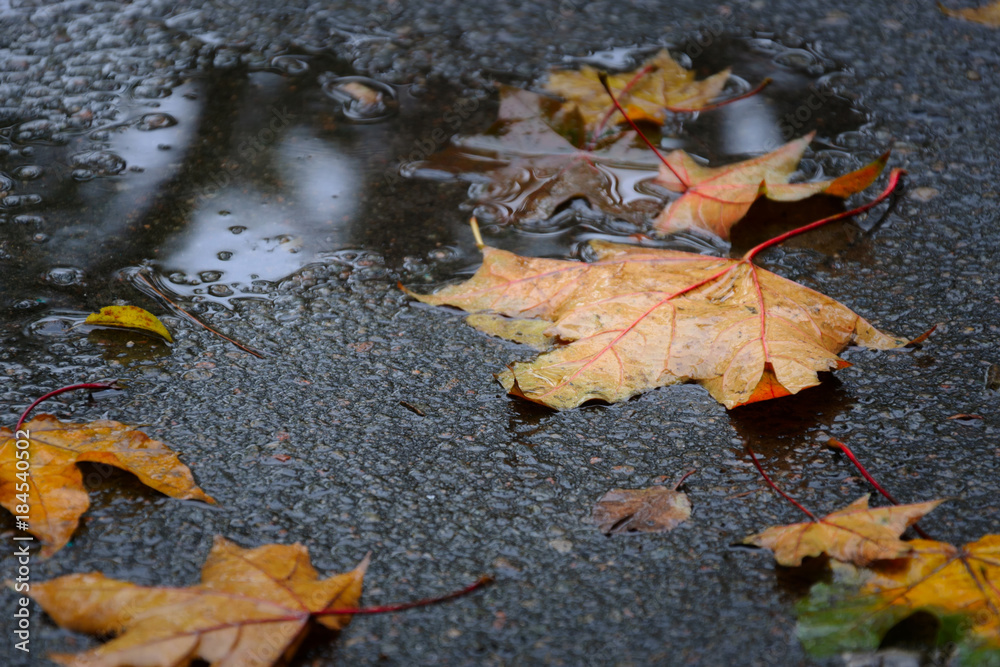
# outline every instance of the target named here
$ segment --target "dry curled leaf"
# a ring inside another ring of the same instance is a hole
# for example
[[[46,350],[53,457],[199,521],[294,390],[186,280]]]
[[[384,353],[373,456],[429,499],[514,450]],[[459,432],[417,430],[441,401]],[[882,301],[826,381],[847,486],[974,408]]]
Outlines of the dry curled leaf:
[[[445,173],[471,181],[470,197],[489,209],[488,217],[502,223],[536,223],[549,219],[559,206],[577,198],[586,200],[595,208],[609,215],[640,224],[645,223],[662,208],[662,198],[638,189],[639,184],[656,176],[659,162],[653,153],[636,145],[632,132],[593,146],[583,147],[584,131],[579,121],[555,120],[551,113],[558,103],[528,91],[502,87],[498,121],[483,134],[453,139],[451,146],[427,160],[408,167],[407,172],[412,175]]]
[[[836,355],[850,344],[888,350],[909,342],[880,332],[860,316],[828,297],[755,266],[749,259],[734,260],[689,253],[591,241],[590,248],[597,258],[590,263],[525,257],[484,246],[484,263],[471,279],[429,295],[409,294],[422,302],[500,315],[517,320],[538,320],[550,323],[544,332],[554,347],[531,362],[515,363],[498,377],[508,392],[557,409],[571,408],[594,398],[615,403],[652,388],[696,380],[727,408],[795,393],[820,382],[817,373],[850,365]],[[494,319],[484,318],[476,325],[492,335],[509,336],[505,328],[491,325]]]
[[[107,464],[135,474],[146,485],[171,497],[215,502],[195,484],[190,471],[166,445],[122,423],[104,420],[83,424],[65,423],[50,415],[42,414],[24,424],[17,437],[7,428],[0,429],[0,504],[16,515],[28,515],[28,530],[45,542],[42,552],[43,557],[51,556],[67,543],[90,504],[78,464],[84,462]],[[17,440],[29,442],[26,448],[16,447]],[[17,455],[26,451],[28,458]]]
[[[656,182],[675,192],[682,193],[680,198],[668,204],[656,219],[655,229],[663,234],[693,229],[704,230],[728,240],[732,226],[744,217],[756,199],[762,196],[775,201],[798,201],[820,193],[845,198],[869,187],[884,169],[889,156],[888,152],[865,167],[835,179],[794,184],[788,182],[815,133],[811,133],[762,156],[734,164],[714,168],[702,166],[682,149],[667,154]]]
[[[700,81],[695,81],[695,74],[674,61],[667,50],[662,50],[636,70],[609,76],[608,83],[616,97],[634,121],[647,120],[660,124],[664,123],[667,110],[680,111],[696,111],[708,104],[721,93],[729,77],[730,69],[725,70]],[[617,112],[599,80],[599,70],[586,65],[578,70],[557,70],[549,73],[545,90],[566,99],[562,114],[580,113],[588,130],[596,131],[609,119],[615,124],[626,122]]]
[[[980,7],[972,8],[951,9],[938,2],[938,7],[943,13],[948,16],[959,18],[993,27],[1000,27],[1000,1],[995,1]]]
[[[893,561],[879,561],[864,569],[842,564],[835,569],[836,581],[832,584],[817,584],[799,607],[799,636],[808,651],[819,656],[854,650],[872,650],[878,647],[888,631],[900,621],[919,611],[927,612],[938,618],[937,644],[958,648],[959,663],[965,665],[1000,665],[1000,535],[987,535],[979,540],[960,548],[945,543],[928,540],[914,540],[908,543],[910,549],[906,557]]]
[[[172,338],[169,332],[159,319],[147,311],[136,306],[127,306],[110,306],[102,308],[99,313],[92,313],[85,319],[85,324],[97,326],[104,326],[120,328],[136,329],[156,334],[172,343]]]
[[[866,494],[846,508],[830,514],[817,521],[773,527],[744,539],[743,543],[771,549],[778,563],[785,566],[800,566],[804,558],[826,554],[837,560],[862,565],[878,560],[901,558],[911,551],[910,544],[899,539],[903,532],[943,501],[939,500],[921,503],[872,509],[868,507],[869,495]]]
[[[622,533],[645,532],[669,532],[688,519],[691,513],[691,505],[686,493],[660,486],[654,486],[644,489],[612,489],[599,499],[592,510],[592,520],[605,535]]]
[[[350,572],[321,580],[312,565],[306,548],[301,545],[268,545],[246,550],[218,536],[202,569],[201,584],[185,588],[145,587],[104,577],[102,573],[73,574],[38,584],[32,583],[30,594],[59,626],[82,633],[115,636],[111,641],[81,654],[57,654],[49,657],[68,667],[124,667],[128,665],[184,667],[197,658],[217,666],[262,667],[281,663],[291,658],[307,634],[312,619],[331,629],[341,629],[352,619],[350,614],[315,615],[326,610],[355,608],[360,598],[368,558]]]

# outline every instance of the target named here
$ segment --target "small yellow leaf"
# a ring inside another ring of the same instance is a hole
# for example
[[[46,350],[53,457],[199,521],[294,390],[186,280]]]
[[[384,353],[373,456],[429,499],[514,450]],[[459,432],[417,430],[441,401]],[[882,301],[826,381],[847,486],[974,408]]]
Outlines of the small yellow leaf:
[[[170,333],[158,318],[142,308],[130,306],[111,306],[102,308],[99,313],[93,313],[88,316],[84,324],[92,325],[138,329],[156,334],[164,338],[169,342],[173,342]]]

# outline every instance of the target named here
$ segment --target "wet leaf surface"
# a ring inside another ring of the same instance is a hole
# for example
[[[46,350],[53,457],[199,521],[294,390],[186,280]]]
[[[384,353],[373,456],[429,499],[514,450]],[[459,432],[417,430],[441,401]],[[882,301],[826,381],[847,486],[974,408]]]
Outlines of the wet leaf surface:
[[[865,167],[835,179],[803,183],[788,183],[814,134],[809,134],[762,156],[722,167],[705,167],[682,150],[675,151],[666,156],[666,164],[661,166],[657,182],[672,191],[682,193],[679,199],[668,204],[656,219],[655,228],[662,233],[674,233],[687,230],[703,230],[725,239],[729,238],[731,228],[744,217],[756,199],[763,196],[775,201],[797,201],[820,194],[846,198],[869,187],[883,170],[888,159],[888,152]]]
[[[136,306],[126,305],[128,306],[110,306],[102,308],[99,313],[92,313],[84,320],[87,325],[133,329],[154,333],[170,342],[173,342],[171,334],[157,317],[145,310]]]
[[[636,121],[644,120],[662,124],[668,111],[696,111],[721,94],[731,73],[728,69],[696,82],[695,74],[674,61],[667,50],[662,50],[637,69],[607,77],[611,89],[631,118]],[[616,111],[598,78],[599,70],[584,64],[579,70],[555,70],[548,75],[544,89],[567,100],[559,112],[559,116],[580,113],[588,133],[600,135],[601,131],[609,122],[612,126],[626,122]]]
[[[911,551],[910,544],[899,539],[903,532],[943,501],[938,500],[915,504],[871,509],[868,505],[869,496],[865,495],[844,509],[830,514],[817,521],[773,527],[744,539],[743,543],[771,549],[778,563],[785,566],[800,566],[805,557],[815,557],[825,554],[837,560],[864,566],[878,560],[901,558]]]
[[[479,183],[474,188],[474,198],[490,212],[481,214],[502,223],[533,224],[547,220],[563,205],[574,199],[583,199],[605,214],[640,224],[649,220],[662,205],[659,197],[641,190],[639,183],[655,178],[658,162],[654,154],[637,144],[634,133],[618,135],[594,146],[583,146],[584,131],[580,118],[558,119],[553,115],[559,105],[555,101],[527,91],[503,87],[498,120],[485,134],[455,139],[452,146],[411,168],[421,172],[449,173]]]
[[[691,504],[685,493],[661,486],[653,486],[645,489],[612,489],[599,499],[592,510],[592,519],[602,533],[609,535],[614,534],[642,532],[669,532],[688,519],[691,513]]]
[[[938,3],[939,8],[945,15],[962,19],[994,27],[1000,27],[1000,3],[996,1],[979,7],[968,8],[952,9]]]
[[[66,545],[77,526],[80,517],[89,508],[89,498],[77,463],[89,462],[110,465],[133,473],[147,486],[175,498],[215,502],[196,485],[190,471],[166,445],[122,423],[104,419],[85,424],[65,423],[50,415],[39,415],[23,425],[18,435],[27,432],[28,438],[19,438],[8,428],[0,429],[0,504],[16,515],[27,514],[29,531],[44,541],[42,557],[49,557]],[[26,440],[29,446],[18,448],[17,442]],[[31,466],[17,465],[27,459]],[[27,512],[20,511],[18,506],[26,506]],[[28,458],[18,455],[28,451]]]
[[[915,540],[908,543],[910,550],[906,557],[897,560],[876,562],[866,569],[843,564],[834,569],[838,579],[832,584],[816,584],[808,597],[799,604],[799,636],[808,650],[817,655],[876,648],[893,627],[916,612],[927,612],[938,618],[936,644],[957,646],[960,665],[996,665],[1000,660],[1000,535],[988,535],[961,548],[931,540]]]
[[[202,570],[201,584],[187,588],[144,587],[106,577],[99,572],[70,575],[32,585],[30,595],[58,625],[78,632],[115,637],[100,647],[78,654],[57,654],[49,656],[60,664],[76,667],[123,667],[130,665],[187,666],[196,658],[216,665],[261,666],[280,664],[292,657],[309,631],[312,619],[330,629],[341,630],[351,619],[351,614],[312,616],[324,610],[354,608],[360,599],[367,558],[352,571],[320,580],[304,546],[271,544],[248,550],[217,536]]]
[[[540,320],[551,324],[544,332],[556,347],[530,362],[514,363],[498,377],[509,393],[558,409],[573,408],[593,398],[615,403],[652,388],[696,380],[728,408],[792,394],[820,383],[818,373],[850,365],[836,355],[851,343],[880,350],[904,346],[908,340],[883,334],[858,315],[830,298],[755,266],[752,262],[594,241],[589,246],[596,260],[588,263],[523,257],[485,246],[483,265],[470,280],[429,295],[409,294],[422,302],[502,315],[517,320]],[[492,318],[475,324],[491,335],[508,336],[508,328],[495,326]]]

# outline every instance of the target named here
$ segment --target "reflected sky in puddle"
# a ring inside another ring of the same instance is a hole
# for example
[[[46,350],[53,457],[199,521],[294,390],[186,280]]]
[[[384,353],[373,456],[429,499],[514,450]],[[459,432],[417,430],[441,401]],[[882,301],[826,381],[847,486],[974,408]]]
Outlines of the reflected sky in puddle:
[[[361,187],[363,178],[353,161],[328,141],[314,135],[308,127],[293,126],[282,132],[274,145],[267,148],[267,154],[243,164],[234,163],[196,199],[185,232],[168,243],[155,265],[170,279],[172,290],[180,294],[225,297],[235,294],[255,280],[275,281],[291,273],[314,259],[318,249],[343,246],[347,236],[343,228],[357,212],[353,192]]]

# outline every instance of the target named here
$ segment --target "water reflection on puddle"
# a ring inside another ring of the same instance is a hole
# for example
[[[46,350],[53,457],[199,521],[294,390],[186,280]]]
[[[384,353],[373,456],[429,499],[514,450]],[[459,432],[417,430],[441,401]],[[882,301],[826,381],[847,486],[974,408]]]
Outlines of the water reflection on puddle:
[[[7,265],[5,307],[84,309],[138,296],[129,284],[113,280],[125,267],[148,266],[158,283],[184,302],[194,300],[221,304],[266,293],[269,285],[315,260],[339,261],[338,252],[374,252],[410,280],[435,281],[478,263],[478,254],[464,225],[471,208],[462,209],[466,184],[399,177],[398,165],[445,147],[453,133],[476,137],[495,117],[495,103],[464,100],[448,87],[413,93],[354,75],[345,64],[325,56],[285,55],[257,69],[219,70],[188,79],[156,78],[133,81],[99,93],[117,99],[120,115],[103,128],[84,125],[70,132],[56,132],[43,120],[27,119],[4,132],[10,148],[3,162],[0,186],[5,193],[0,214]],[[776,81],[761,95],[713,112],[675,121],[684,126],[664,128],[663,148],[682,147],[716,163],[761,153],[810,130],[820,130],[815,154],[801,164],[804,178],[855,168],[870,157],[847,142],[865,120],[846,99],[830,94],[793,130],[788,126],[802,104],[802,94],[838,73],[805,50],[721,40],[691,64],[700,74],[733,65],[738,79],[755,83],[768,75]],[[626,238],[643,230],[642,225],[603,218],[577,200],[533,228],[483,225],[490,243],[528,255],[577,256],[588,238]],[[615,182],[646,197],[635,173],[610,165]],[[719,252],[713,244],[676,239],[682,249]],[[791,54],[810,62],[785,64]]]

